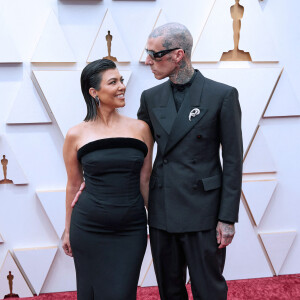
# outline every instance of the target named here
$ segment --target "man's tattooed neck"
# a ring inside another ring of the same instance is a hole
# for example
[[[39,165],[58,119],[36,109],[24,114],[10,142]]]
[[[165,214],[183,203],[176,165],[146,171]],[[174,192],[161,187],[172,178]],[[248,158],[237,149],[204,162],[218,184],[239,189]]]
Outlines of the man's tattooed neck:
[[[184,61],[182,61],[180,67],[172,74],[169,77],[172,82],[176,84],[184,84],[188,82],[192,77],[194,73],[194,70],[192,66],[188,64]]]

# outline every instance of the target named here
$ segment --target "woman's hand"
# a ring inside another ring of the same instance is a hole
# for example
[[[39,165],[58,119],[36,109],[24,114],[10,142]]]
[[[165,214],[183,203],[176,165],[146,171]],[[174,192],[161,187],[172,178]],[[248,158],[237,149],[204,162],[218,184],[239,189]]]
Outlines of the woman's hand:
[[[65,254],[71,257],[73,257],[71,246],[70,244],[69,233],[65,232],[63,241],[62,245],[63,251],[64,249]]]

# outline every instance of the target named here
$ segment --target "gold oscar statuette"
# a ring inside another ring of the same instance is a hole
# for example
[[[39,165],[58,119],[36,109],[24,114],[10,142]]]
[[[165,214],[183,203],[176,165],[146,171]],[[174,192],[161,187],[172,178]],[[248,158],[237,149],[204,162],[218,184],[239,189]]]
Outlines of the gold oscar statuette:
[[[13,182],[12,180],[8,179],[7,178],[7,169],[8,161],[4,154],[3,157],[1,160],[2,167],[3,169],[4,179],[2,180],[0,180],[0,184],[12,184]]]
[[[117,58],[113,56],[111,56],[111,46],[113,37],[110,33],[110,31],[108,31],[108,33],[105,38],[106,38],[108,52],[108,56],[104,57],[103,58],[103,59],[107,59],[117,62]]]
[[[239,0],[235,0],[236,3],[230,7],[230,10],[231,16],[233,20],[233,31],[234,49],[229,51],[222,54],[221,61],[252,61],[251,57],[249,52],[244,52],[243,50],[239,50],[238,46],[239,44],[240,36],[241,24],[241,20],[243,17],[244,12],[244,8],[243,6],[239,4]]]
[[[14,277],[11,272],[10,270],[9,273],[7,276],[7,278],[9,286],[10,293],[4,296],[4,299],[11,298],[19,298],[19,295],[13,293],[13,281]]]

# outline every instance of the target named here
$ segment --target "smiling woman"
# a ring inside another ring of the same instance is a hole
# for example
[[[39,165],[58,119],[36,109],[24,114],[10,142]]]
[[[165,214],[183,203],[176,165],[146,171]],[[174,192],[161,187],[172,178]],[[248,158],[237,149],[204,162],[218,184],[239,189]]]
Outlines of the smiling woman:
[[[99,92],[105,97],[106,91],[105,87],[109,84],[116,86],[117,76],[121,81],[122,85],[123,82],[114,62],[110,60],[106,59],[101,59],[103,60],[98,60],[91,63],[84,68],[81,75],[81,88],[87,107],[87,115],[84,121],[96,120],[98,113],[98,108],[100,104]],[[122,86],[123,92],[123,96],[125,92],[125,86]],[[104,92],[99,90],[104,87]],[[104,81],[102,79],[104,75]],[[116,87],[119,88],[119,85]]]
[[[101,83],[99,91],[93,88],[89,89],[90,94],[94,97],[98,97],[100,101],[100,105],[105,105],[112,106],[116,108],[120,107],[125,106],[125,87],[123,83],[124,80],[117,69],[111,69],[113,70],[108,70],[103,74]]]
[[[86,66],[82,72],[81,79],[81,88],[87,107],[87,114],[85,120],[68,131],[64,145],[63,153],[68,177],[66,192],[66,225],[63,243],[63,248],[66,254],[74,257],[77,281],[77,296],[79,300],[122,299],[135,300],[139,274],[147,243],[146,214],[145,209],[148,199],[149,181],[152,165],[152,151],[153,141],[149,127],[145,122],[120,115],[116,109],[125,105],[125,86],[121,75],[113,61],[102,59],[93,62]],[[75,205],[71,204],[80,187],[80,195],[77,199]]]

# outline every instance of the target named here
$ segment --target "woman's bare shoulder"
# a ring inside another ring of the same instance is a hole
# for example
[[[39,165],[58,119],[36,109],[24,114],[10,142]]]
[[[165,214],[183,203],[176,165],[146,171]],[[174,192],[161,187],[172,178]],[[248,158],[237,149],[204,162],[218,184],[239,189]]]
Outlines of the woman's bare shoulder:
[[[124,117],[127,124],[134,129],[140,131],[144,131],[148,129],[149,128],[147,123],[141,120],[136,119],[128,117]]]
[[[86,122],[82,122],[72,127],[67,131],[66,138],[67,139],[71,140],[78,139],[81,135],[85,129],[87,125]]]

